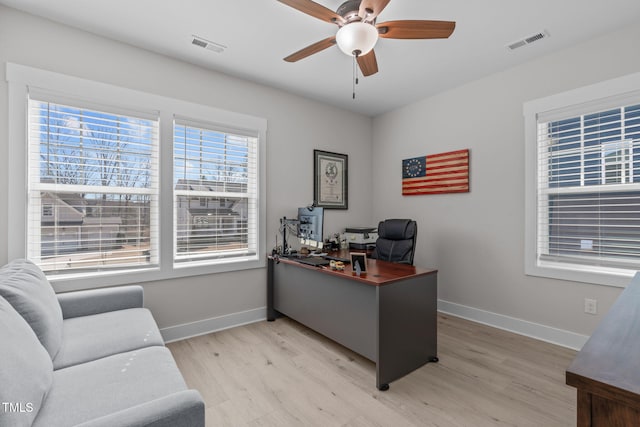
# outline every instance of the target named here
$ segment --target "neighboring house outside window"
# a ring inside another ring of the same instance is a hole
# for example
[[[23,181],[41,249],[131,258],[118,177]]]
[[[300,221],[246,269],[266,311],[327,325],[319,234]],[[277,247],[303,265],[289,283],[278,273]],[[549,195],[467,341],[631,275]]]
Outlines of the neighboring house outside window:
[[[539,105],[553,105],[553,97],[533,102],[525,106],[525,119],[528,123],[527,142],[527,252],[526,265],[528,274],[606,284],[620,284],[640,268],[640,86],[635,86],[635,90],[620,94],[613,93],[605,98],[589,99],[589,89],[585,89],[581,96],[574,96],[582,102],[544,111]],[[606,89],[604,82],[595,93]]]
[[[53,204],[43,203],[42,210],[42,215],[43,219],[46,218],[53,217],[54,213],[53,212]]]

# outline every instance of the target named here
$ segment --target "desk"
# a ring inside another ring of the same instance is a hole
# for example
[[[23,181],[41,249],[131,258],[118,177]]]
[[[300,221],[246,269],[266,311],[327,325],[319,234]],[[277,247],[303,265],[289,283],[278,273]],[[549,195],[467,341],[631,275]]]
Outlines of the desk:
[[[367,274],[359,277],[355,276],[350,265],[346,266],[344,271],[334,271],[326,267],[309,266],[290,259],[274,260],[271,256],[268,261],[267,300],[267,319],[273,322],[279,312],[303,324],[371,360],[376,363],[376,386],[381,390],[388,390],[390,382],[400,378],[428,362],[437,362],[437,271],[371,259],[367,259]],[[346,252],[331,255],[348,257]]]
[[[635,277],[621,294],[592,334],[566,371],[566,384],[577,388],[577,427],[598,426],[640,426],[640,365],[639,361],[640,349],[640,273],[636,273]]]

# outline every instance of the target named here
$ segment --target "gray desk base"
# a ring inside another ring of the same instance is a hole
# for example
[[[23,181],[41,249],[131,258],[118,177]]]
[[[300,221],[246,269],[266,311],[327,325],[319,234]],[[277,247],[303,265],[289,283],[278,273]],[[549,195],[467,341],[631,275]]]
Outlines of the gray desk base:
[[[374,286],[344,277],[327,274],[321,270],[283,263],[275,264],[274,260],[269,260],[268,271],[267,320],[274,320],[278,311],[375,362],[376,366],[376,387],[381,390],[387,390],[389,383],[407,374],[428,362],[437,360],[437,273],[410,277],[382,286]]]

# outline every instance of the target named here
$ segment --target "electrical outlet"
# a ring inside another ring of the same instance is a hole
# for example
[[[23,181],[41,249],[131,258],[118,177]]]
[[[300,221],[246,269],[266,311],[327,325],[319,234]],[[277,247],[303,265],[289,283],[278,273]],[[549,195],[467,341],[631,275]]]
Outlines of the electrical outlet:
[[[588,314],[593,314],[593,315],[597,314],[597,300],[593,299],[585,298],[584,301],[584,312]]]

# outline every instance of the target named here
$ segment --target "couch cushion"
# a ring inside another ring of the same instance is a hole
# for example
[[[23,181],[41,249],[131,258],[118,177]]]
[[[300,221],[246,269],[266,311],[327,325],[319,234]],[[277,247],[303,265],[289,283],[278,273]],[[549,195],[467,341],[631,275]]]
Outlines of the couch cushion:
[[[74,425],[159,398],[179,391],[186,390],[186,386],[169,350],[165,347],[156,346],[120,354],[54,371],[53,386],[32,426],[41,427]]]
[[[54,370],[94,360],[115,354],[155,345],[162,346],[164,343],[157,326],[149,310],[144,308],[135,308],[73,318],[65,319],[63,323],[63,342],[61,348],[53,362]]]
[[[41,407],[43,399],[49,390],[52,383],[52,363],[49,355],[25,320],[4,298],[0,297],[0,403],[0,424],[4,427],[30,426]]]
[[[23,259],[19,259],[11,262],[0,269],[0,296],[4,297],[29,324],[53,360],[60,348],[62,340],[62,313],[53,289],[41,269],[30,261]]]

